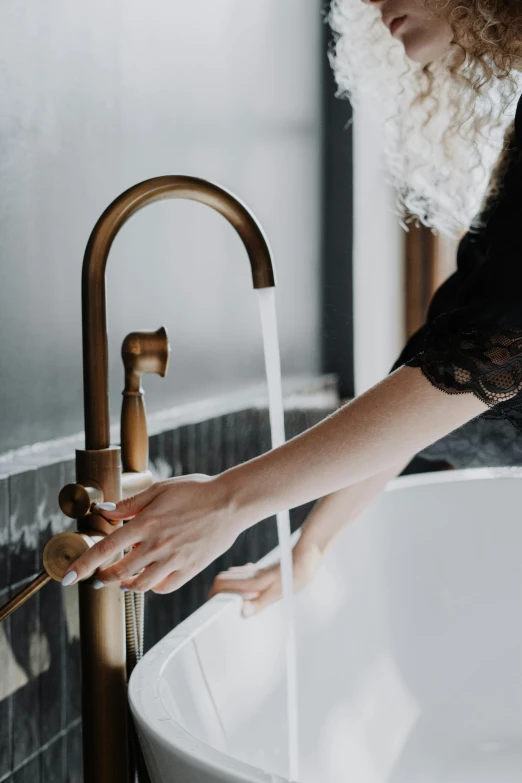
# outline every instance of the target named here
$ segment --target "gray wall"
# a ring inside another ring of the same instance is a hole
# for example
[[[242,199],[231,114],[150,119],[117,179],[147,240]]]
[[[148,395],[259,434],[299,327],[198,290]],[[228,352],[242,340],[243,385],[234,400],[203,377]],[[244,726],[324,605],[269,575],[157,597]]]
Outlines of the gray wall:
[[[116,195],[139,180],[167,173],[183,173],[208,178],[232,190],[254,210],[268,234],[276,261],[283,372],[288,374],[320,371],[319,276],[321,156],[321,0],[149,0],[91,0],[87,3],[68,0],[0,2],[0,451],[79,431],[83,427],[80,326],[80,268],[86,241],[98,216]],[[216,213],[198,204],[173,201],[155,204],[136,216],[115,241],[108,269],[108,291],[112,418],[118,418],[122,376],[118,349],[127,331],[166,325],[171,336],[172,358],[169,379],[147,379],[149,411],[260,379],[263,371],[260,331],[246,256],[234,231]]]

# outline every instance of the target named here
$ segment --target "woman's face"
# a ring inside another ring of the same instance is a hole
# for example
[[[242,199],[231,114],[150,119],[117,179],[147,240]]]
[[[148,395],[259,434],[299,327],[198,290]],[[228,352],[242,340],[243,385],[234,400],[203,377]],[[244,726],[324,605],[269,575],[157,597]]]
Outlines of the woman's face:
[[[425,0],[362,0],[367,3],[378,5],[384,23],[390,30],[390,34],[402,42],[406,55],[411,59],[424,65],[440,58],[448,48],[452,38],[452,33],[448,21],[442,16],[435,16],[426,5]]]

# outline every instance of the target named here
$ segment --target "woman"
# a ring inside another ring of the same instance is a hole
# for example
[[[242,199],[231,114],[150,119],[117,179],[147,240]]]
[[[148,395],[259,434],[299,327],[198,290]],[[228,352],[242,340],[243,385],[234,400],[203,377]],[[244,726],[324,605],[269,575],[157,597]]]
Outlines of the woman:
[[[64,577],[63,585],[73,584],[122,550],[136,545],[123,559],[98,571],[96,587],[117,581],[126,589],[167,593],[177,589],[227,550],[243,530],[280,510],[321,498],[306,522],[293,554],[296,591],[312,577],[337,536],[417,453],[445,460],[457,467],[472,464],[520,464],[522,455],[522,250],[518,235],[522,212],[522,102],[518,102],[514,124],[508,110],[516,96],[522,38],[522,22],[516,0],[370,0],[365,6],[352,0],[336,0],[331,19],[338,36],[332,60],[340,86],[357,102],[358,68],[381,89],[387,78],[396,123],[389,122],[386,153],[404,216],[414,214],[437,231],[457,232],[484,191],[477,193],[491,150],[505,142],[479,213],[458,246],[458,270],[435,292],[425,325],[410,339],[388,377],[328,417],[281,447],[213,477],[201,475],[172,478],[117,504],[99,503],[101,528],[122,519],[131,519],[79,558]],[[251,564],[217,575],[210,594],[232,589],[245,595],[244,614],[252,614],[281,596],[279,566],[258,571]],[[358,35],[356,24],[366,25],[366,35]],[[369,51],[374,61],[373,71],[366,68]],[[467,123],[468,135],[459,132]]]

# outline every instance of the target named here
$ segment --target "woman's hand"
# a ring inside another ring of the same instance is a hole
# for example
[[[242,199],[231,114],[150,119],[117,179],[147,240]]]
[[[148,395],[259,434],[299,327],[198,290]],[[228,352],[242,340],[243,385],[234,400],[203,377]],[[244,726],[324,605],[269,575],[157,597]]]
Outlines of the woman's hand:
[[[247,617],[259,612],[282,597],[282,591],[280,567],[279,563],[268,567],[257,567],[252,562],[238,567],[233,567],[216,575],[208,597],[210,598],[220,592],[231,591],[243,594],[244,601],[242,612],[243,616]],[[298,592],[308,584],[323,563],[324,555],[316,544],[308,543],[300,544],[298,540],[292,552],[293,559],[294,593]]]
[[[156,483],[148,489],[116,504],[114,510],[107,510],[108,504],[102,504],[100,512],[108,521],[130,520],[92,547],[73,563],[64,577],[63,584],[70,585],[87,576],[96,569],[102,567],[97,573],[95,587],[102,587],[112,582],[120,582],[122,587],[141,592],[151,589],[158,593],[168,593],[179,588],[232,546],[242,529],[233,510],[225,483],[216,478],[198,474],[185,477],[178,477]],[[130,547],[134,547],[123,557],[104,569],[102,565]]]

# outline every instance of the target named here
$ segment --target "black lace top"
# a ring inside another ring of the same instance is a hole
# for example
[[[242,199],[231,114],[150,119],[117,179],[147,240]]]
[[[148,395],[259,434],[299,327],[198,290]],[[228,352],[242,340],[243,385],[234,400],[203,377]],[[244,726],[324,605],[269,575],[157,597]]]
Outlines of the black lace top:
[[[477,231],[468,231],[459,243],[457,254],[457,271],[442,284],[433,296],[425,323],[409,340],[391,370],[404,364],[420,368],[427,379],[438,388],[449,394],[473,393],[489,406],[488,410],[427,448],[419,455],[432,459],[444,459],[457,467],[485,465],[522,465],[522,95],[518,102],[515,119],[515,143],[499,196],[482,214],[485,226]]]

